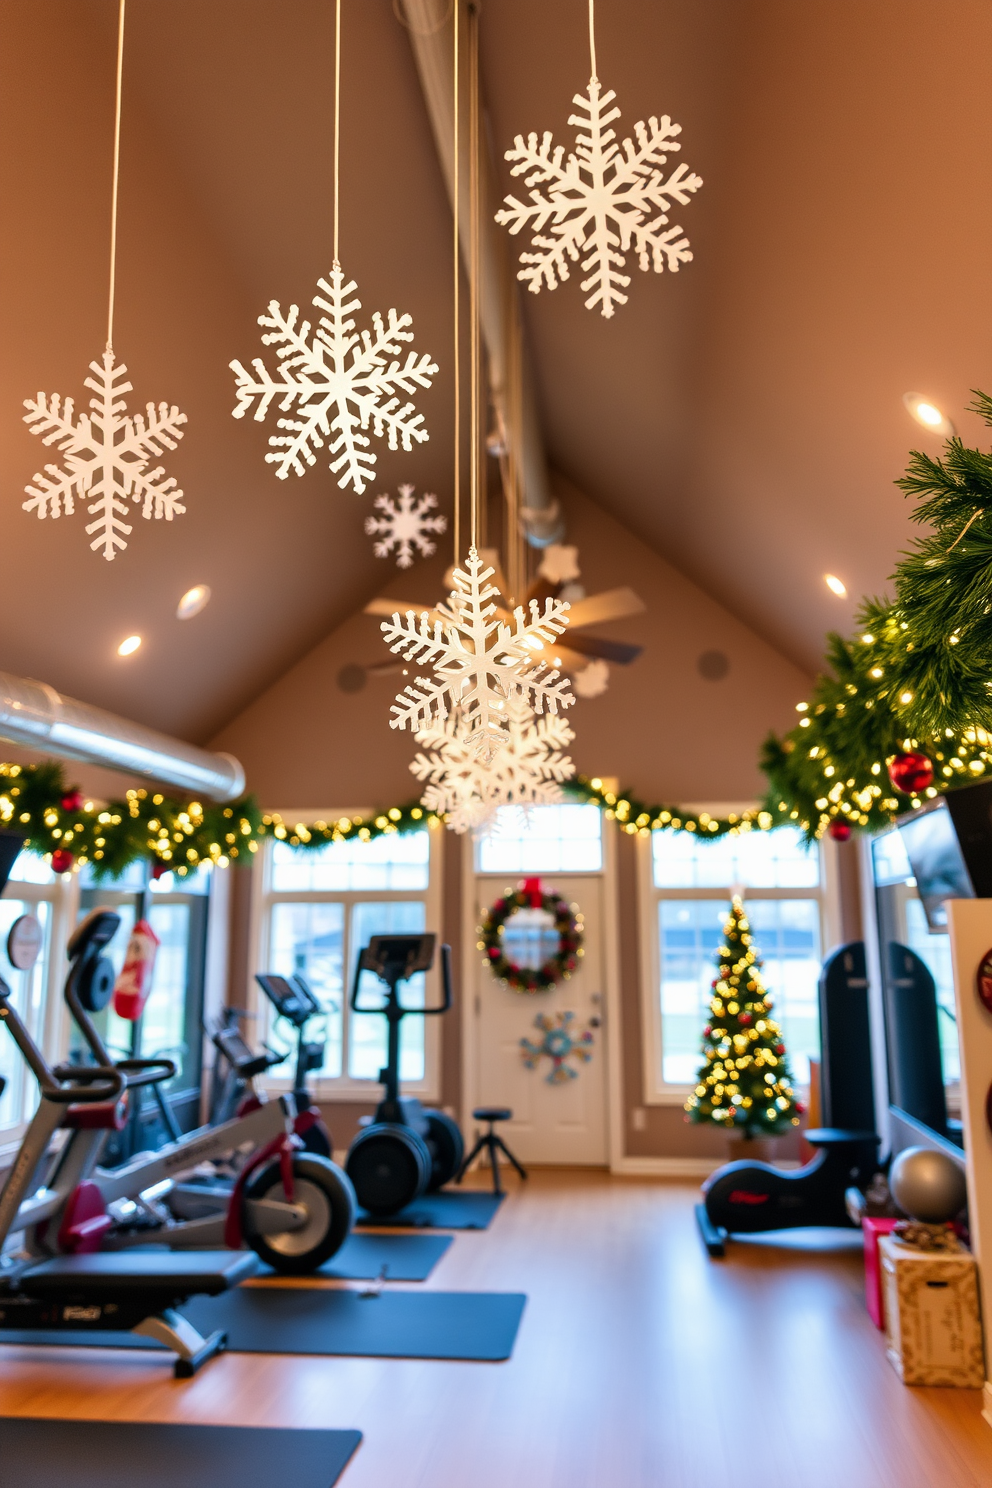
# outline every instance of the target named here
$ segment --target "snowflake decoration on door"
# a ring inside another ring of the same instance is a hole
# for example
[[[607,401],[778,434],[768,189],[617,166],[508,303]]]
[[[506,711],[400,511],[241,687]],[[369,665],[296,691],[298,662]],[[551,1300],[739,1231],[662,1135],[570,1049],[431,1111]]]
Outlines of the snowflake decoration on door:
[[[573,1059],[586,1064],[592,1059],[593,1032],[588,1026],[580,1034],[575,1026],[576,1016],[572,1011],[560,1011],[553,1015],[539,1014],[534,1018],[534,1025],[543,1036],[538,1042],[525,1038],[520,1039],[521,1059],[528,1069],[536,1069],[543,1057],[550,1059],[551,1067],[545,1078],[548,1084],[561,1084],[577,1078],[579,1071],[568,1061]]]
[[[399,502],[387,494],[375,497],[374,506],[384,514],[380,517],[370,516],[365,520],[365,534],[381,538],[374,545],[373,552],[378,559],[388,557],[395,547],[397,551],[397,566],[401,568],[412,567],[414,547],[422,558],[435,554],[436,544],[430,541],[430,534],[441,534],[447,530],[447,518],[441,514],[429,515],[437,505],[437,497],[429,492],[417,498],[413,484],[404,484],[399,487]]]
[[[564,751],[575,736],[562,716],[546,715],[536,719],[527,703],[518,694],[509,700],[505,714],[509,738],[488,765],[480,760],[473,746],[463,741],[464,725],[456,712],[442,723],[416,733],[416,739],[429,753],[418,753],[409,768],[417,779],[428,783],[421,802],[427,809],[446,816],[448,827],[458,833],[477,829],[491,820],[501,805],[557,804],[564,797],[559,784],[572,778],[575,766]]]
[[[123,394],[133,390],[124,364],[115,367],[113,351],[106,350],[101,365],[93,361],[84,385],[96,394],[89,402],[91,413],[81,413],[76,421],[73,399],[39,392],[36,399],[24,399],[25,421],[46,446],[56,445],[63,455],[62,467],[48,463],[25,489],[32,499],[22,504],[24,511],[35,511],[40,519],[74,514],[75,501],[91,498],[87,510],[95,519],[84,530],[94,538],[89,546],[110,561],[126,547],[132,527],[122,519],[129,514],[128,502],[141,506],[142,517],[170,520],[186,511],[180,500],[183,494],[172,477],[163,480],[164,467],[146,470],[151,459],[178,445],[186,418],[174,405],[147,403],[145,414],[126,415]]]
[[[610,124],[621,116],[619,108],[608,109],[616,95],[612,90],[601,96],[599,80],[593,76],[585,94],[574,95],[573,103],[583,112],[569,116],[569,124],[578,127],[575,150],[563,164],[564,146],[552,147],[552,133],[519,135],[504,157],[513,164],[511,175],[525,175],[529,205],[509,195],[495,219],[516,234],[526,227],[531,232],[534,251],[521,253],[519,277],[535,295],[545,286],[550,290],[569,277],[569,261],[581,262],[586,309],[600,306],[603,317],[612,318],[615,305],[625,304],[630,277],[621,272],[631,246],[637,253],[641,270],[674,271],[693,258],[681,226],[667,227],[673,201],[684,206],[703,181],[682,162],[666,177],[667,155],[679,150],[681,128],[666,115],[635,124],[636,143],[628,137],[619,146]]]
[[[254,421],[262,422],[274,398],[283,413],[295,408],[296,417],[277,419],[277,428],[288,432],[270,435],[266,462],[275,465],[278,478],[287,479],[291,469],[299,476],[316,463],[315,451],[329,443],[330,467],[343,490],[350,484],[357,494],[363,494],[377,461],[365,432],[370,426],[375,437],[386,437],[390,449],[412,450],[413,444],[427,442],[428,434],[412,400],[401,405],[397,390],[408,395],[418,387],[428,389],[438,368],[428,355],[410,351],[401,363],[402,344],[413,340],[411,315],[390,310],[385,324],[378,311],[372,315],[372,331],[356,331],[353,313],[361,308],[354,281],[345,282],[339,264],[333,266],[329,281],[321,277],[312,303],[324,312],[312,334],[310,321],[299,322],[299,308],[293,304],[285,315],[275,299],[269,303],[267,315],[258,316],[258,324],[271,329],[261,337],[263,344],[277,346],[278,374],[272,375],[260,358],[253,359],[254,377],[236,360],[229,363],[237,382],[235,418],[243,418],[255,403]]]
[[[509,738],[506,717],[509,700],[519,692],[537,712],[556,712],[574,702],[568,679],[535,656],[566,629],[569,604],[547,597],[542,614],[536,599],[529,602],[529,620],[520,606],[514,612],[515,629],[495,617],[497,589],[488,582],[494,573],[471,548],[466,570],[454,569],[454,591],[435,608],[438,616],[432,627],[426,611],[418,615],[412,610],[382,622],[381,629],[390,650],[433,670],[433,678],[419,677],[399,693],[391,710],[390,727],[418,731],[441,724],[457,708],[465,741],[487,763]]]

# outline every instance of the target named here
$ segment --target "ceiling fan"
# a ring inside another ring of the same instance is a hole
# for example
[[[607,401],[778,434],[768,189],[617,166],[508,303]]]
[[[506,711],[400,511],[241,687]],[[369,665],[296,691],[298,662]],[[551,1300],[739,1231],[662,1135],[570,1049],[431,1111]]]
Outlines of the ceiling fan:
[[[558,597],[569,602],[567,645],[560,639],[546,644],[547,661],[564,672],[577,676],[586,670],[592,661],[628,666],[642,653],[642,646],[584,633],[588,627],[643,613],[647,607],[633,589],[622,587],[587,596],[577,581],[579,574],[575,548],[554,545],[546,550],[537,574],[526,593],[525,602],[533,598],[542,603],[546,597]],[[382,597],[371,600],[363,609],[366,614],[387,619],[398,612],[426,613],[431,624],[441,617],[432,605]],[[479,554],[494,571],[492,582],[502,595],[507,595],[508,588],[497,550],[482,548]],[[387,675],[403,670],[407,665],[401,657],[391,659],[365,668],[370,675]],[[509,608],[497,606],[496,616],[508,623],[513,619]],[[600,691],[605,690],[605,668],[598,668],[596,673],[602,673]],[[447,585],[450,580],[450,571],[444,578]]]

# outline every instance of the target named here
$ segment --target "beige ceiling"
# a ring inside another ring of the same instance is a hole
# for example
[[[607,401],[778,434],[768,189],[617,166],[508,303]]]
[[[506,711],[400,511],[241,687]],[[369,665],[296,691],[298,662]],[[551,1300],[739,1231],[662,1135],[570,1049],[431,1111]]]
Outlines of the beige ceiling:
[[[88,551],[81,516],[41,524],[20,511],[21,492],[44,455],[21,421],[21,399],[41,389],[83,397],[82,377],[104,340],[116,0],[2,0],[0,10],[0,311],[5,353],[0,370],[0,469],[3,473],[5,562],[0,598],[0,667],[41,677],[66,691],[192,738],[206,739],[375,591],[383,576],[361,528],[372,495],[408,479],[450,501],[450,215],[407,37],[388,0],[344,0],[342,263],[358,280],[365,315],[394,306],[413,314],[416,343],[442,365],[433,389],[417,396],[432,439],[407,457],[377,445],[377,480],[364,497],[339,491],[325,466],[281,483],[263,461],[267,428],[233,421],[231,359],[261,354],[255,318],[272,297],[305,306],[330,262],[331,0],[129,0],[116,345],[135,383],[131,407],[166,398],[188,413],[187,437],[163,462],[187,492],[187,515],[171,525],[136,522],[129,549],[111,565]],[[662,111],[683,123],[684,159],[705,178],[704,191],[679,214],[696,257],[677,277],[633,274],[629,304],[609,322],[583,309],[578,279],[525,302],[549,458],[581,488],[793,660],[812,670],[828,625],[848,625],[853,609],[823,588],[824,569],[841,574],[854,596],[881,589],[910,527],[894,480],[919,432],[900,403],[910,388],[931,394],[972,438],[980,431],[963,409],[971,386],[991,387],[992,4],[976,0],[600,0],[599,76],[618,93],[623,128]],[[588,77],[584,0],[485,0],[482,18],[483,83],[497,156],[518,132],[548,129],[570,144],[570,97]],[[216,598],[195,622],[173,619],[177,597],[192,582],[209,582]],[[115,642],[134,629],[148,637],[136,658],[117,660]]]

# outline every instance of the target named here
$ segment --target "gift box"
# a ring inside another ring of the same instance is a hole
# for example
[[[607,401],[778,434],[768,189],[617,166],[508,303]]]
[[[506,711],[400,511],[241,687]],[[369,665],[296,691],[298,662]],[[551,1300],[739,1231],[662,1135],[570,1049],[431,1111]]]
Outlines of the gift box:
[[[892,1236],[883,1235],[877,1240],[883,1281],[887,1356],[905,1384],[980,1388],[985,1381],[984,1355],[980,1320],[977,1272],[974,1257],[962,1246],[955,1252],[922,1251],[903,1244]]]
[[[866,1305],[870,1316],[878,1329],[884,1329],[884,1292],[878,1244],[881,1236],[889,1234],[897,1222],[897,1218],[864,1216],[861,1221],[864,1246],[865,1288]]]

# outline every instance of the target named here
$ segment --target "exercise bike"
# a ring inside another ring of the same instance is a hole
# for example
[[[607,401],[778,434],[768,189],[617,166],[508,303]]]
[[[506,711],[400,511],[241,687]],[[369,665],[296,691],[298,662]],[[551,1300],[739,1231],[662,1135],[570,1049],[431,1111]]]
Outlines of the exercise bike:
[[[323,1067],[326,1040],[307,1037],[307,1027],[314,1018],[326,1018],[325,1010],[302,977],[295,974],[291,978],[269,973],[257,973],[255,979],[273,1006],[278,1016],[290,1023],[296,1033],[296,1046],[293,1082],[293,1095],[298,1113],[295,1131],[306,1149],[329,1158],[333,1155],[331,1138],[318,1107],[312,1103],[307,1084],[307,1076]]]
[[[0,977],[0,1016],[39,1085],[40,1101],[0,1193],[0,1326],[6,1334],[36,1341],[40,1333],[96,1334],[129,1331],[160,1343],[177,1355],[173,1373],[179,1378],[189,1377],[226,1345],[225,1335],[218,1330],[205,1338],[175,1309],[194,1294],[218,1295],[257,1273],[259,1260],[247,1253],[189,1251],[181,1255],[152,1251],[121,1257],[89,1254],[103,1231],[95,1213],[80,1237],[77,1253],[44,1259],[39,1253],[14,1254],[7,1244],[12,1234],[25,1227],[25,1204],[30,1205],[30,1224],[36,1238],[43,1235],[65,1209],[62,1193],[47,1184],[35,1187],[53,1135],[60,1129],[70,1130],[69,1147],[75,1134],[88,1131],[104,1136],[108,1127],[106,1112],[118,1113],[128,1074],[108,1064],[48,1066],[16,1010],[8,984]],[[22,840],[0,842],[0,885],[2,889]],[[36,956],[18,956],[12,944],[16,924],[8,941],[8,958],[22,970],[29,970]],[[6,1082],[0,1076],[0,1095]]]
[[[337,1252],[351,1230],[355,1216],[355,1195],[347,1176],[329,1159],[304,1150],[295,1130],[298,1115],[292,1095],[263,1103],[215,1128],[195,1132],[111,1170],[97,1166],[107,1134],[126,1120],[125,1102],[116,1098],[90,1104],[74,1117],[59,1105],[42,1103],[15,1162],[17,1204],[6,1229],[23,1233],[25,1250],[35,1256],[122,1249],[151,1244],[184,1249],[251,1247],[272,1269],[291,1274],[311,1272]],[[115,981],[114,965],[101,953],[120,925],[117,913],[97,908],[79,924],[68,944],[70,968],[64,999],[98,1066],[123,1079],[123,1093],[175,1074],[172,1060],[129,1059],[112,1062],[89,1015],[105,1008]],[[246,1154],[233,1185],[211,1187],[179,1181],[203,1162],[217,1162],[239,1149]],[[41,1188],[31,1187],[50,1138],[61,1125],[70,1130]],[[73,1065],[74,1077],[84,1080],[91,1066]]]
[[[374,1216],[389,1217],[425,1193],[439,1189],[460,1170],[464,1152],[463,1138],[457,1123],[443,1111],[423,1108],[418,1100],[399,1095],[401,1025],[404,1017],[441,1015],[453,1006],[449,945],[441,945],[442,1001],[438,1007],[403,1007],[397,987],[417,973],[429,971],[433,963],[436,936],[432,935],[374,935],[359,956],[350,1001],[352,1011],[359,1014],[377,1013],[386,1017],[388,1034],[386,1066],[379,1073],[385,1090],[371,1123],[364,1127],[350,1147],[345,1166],[361,1207]],[[386,986],[385,998],[376,1006],[363,1006],[358,998],[362,971],[372,971]]]

